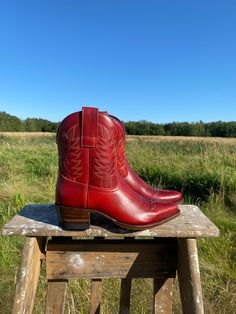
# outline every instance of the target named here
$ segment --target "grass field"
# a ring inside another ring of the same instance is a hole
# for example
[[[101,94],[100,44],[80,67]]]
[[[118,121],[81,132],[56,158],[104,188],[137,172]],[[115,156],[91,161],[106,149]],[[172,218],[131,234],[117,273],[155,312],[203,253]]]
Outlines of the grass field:
[[[214,239],[202,239],[198,241],[199,248],[201,273],[204,296],[205,310],[207,314],[235,313],[236,303],[236,147],[236,139],[156,137],[147,138],[139,137],[128,137],[127,152],[129,161],[138,174],[151,185],[161,187],[180,190],[184,194],[185,202],[197,204],[220,229],[221,237]],[[37,134],[19,134],[15,136],[11,134],[0,134],[0,220],[1,226],[5,223],[23,206],[28,203],[54,203],[54,190],[57,171],[57,154],[54,134],[43,135]],[[0,313],[5,314],[10,314],[17,268],[19,262],[22,243],[22,237],[1,237],[0,244],[0,272],[1,276],[0,287]],[[66,303],[66,313],[87,313],[87,307],[90,285],[88,281],[71,281]],[[131,306],[131,313],[151,313],[151,280],[135,280],[132,292],[133,300]],[[104,291],[103,312],[108,314],[117,313],[118,304],[119,282],[112,280],[104,280]],[[43,313],[44,309],[45,285],[45,277],[41,276],[34,313]],[[175,297],[174,313],[180,313],[179,299]],[[178,288],[176,284],[175,289],[176,296]]]

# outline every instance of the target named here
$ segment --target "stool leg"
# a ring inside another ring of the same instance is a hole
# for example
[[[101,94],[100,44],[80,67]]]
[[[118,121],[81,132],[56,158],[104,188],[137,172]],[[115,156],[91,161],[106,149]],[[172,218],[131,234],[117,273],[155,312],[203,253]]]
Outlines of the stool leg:
[[[34,237],[27,237],[25,240],[24,246],[22,251],[21,264],[18,272],[16,285],[16,289],[14,298],[12,314],[28,314],[32,313],[34,302],[40,270],[41,260],[40,262],[41,252],[41,247],[42,239],[40,238],[38,239]]]
[[[90,310],[90,314],[99,314],[100,310],[100,305],[102,289],[102,279],[92,279],[91,282],[91,297]]]
[[[171,278],[154,278],[153,283],[154,292],[153,295],[153,313],[156,314],[171,314],[172,312],[172,293],[173,279]]]
[[[65,299],[66,295],[67,280],[57,280],[59,281],[53,280],[48,280],[47,287],[46,309],[45,313],[48,314],[63,314],[64,312]]]
[[[131,278],[123,278],[125,279],[121,279],[120,297],[120,308],[119,313],[122,314],[129,314],[130,312],[130,304],[131,286],[131,282],[132,284]]]
[[[203,314],[204,312],[202,295],[200,275],[196,239],[178,239],[178,276],[181,298],[182,306],[184,314]]]

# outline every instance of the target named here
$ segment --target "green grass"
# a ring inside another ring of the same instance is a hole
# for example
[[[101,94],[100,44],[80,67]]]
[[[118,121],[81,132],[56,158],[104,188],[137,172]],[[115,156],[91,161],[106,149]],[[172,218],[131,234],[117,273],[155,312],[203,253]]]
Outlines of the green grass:
[[[236,303],[236,170],[236,148],[235,143],[228,140],[218,142],[200,140],[188,141],[163,139],[157,142],[151,142],[139,140],[128,143],[127,148],[127,153],[130,163],[138,174],[151,185],[171,189],[177,189],[183,193],[187,203],[197,204],[219,228],[221,233],[220,238],[208,239],[202,239],[198,240],[202,283],[206,313],[235,313]],[[31,137],[25,138],[9,137],[1,135],[0,140],[0,222],[1,226],[9,220],[25,203],[54,203],[54,192],[57,173],[57,151],[54,136],[44,137]],[[20,253],[23,239],[19,237],[0,237],[0,271],[1,275],[0,288],[0,305],[1,313],[6,314],[10,313],[14,290],[15,278],[20,258]],[[66,313],[87,313],[90,288],[89,280],[70,281],[66,304]],[[150,280],[135,280],[132,291],[131,313],[151,313],[151,300],[152,286]],[[103,305],[103,313],[117,313],[120,283],[116,280],[104,280]],[[43,274],[40,280],[34,312],[38,314],[44,312],[45,280]],[[175,284],[175,293],[174,312],[179,313],[179,299],[177,295],[178,288]]]

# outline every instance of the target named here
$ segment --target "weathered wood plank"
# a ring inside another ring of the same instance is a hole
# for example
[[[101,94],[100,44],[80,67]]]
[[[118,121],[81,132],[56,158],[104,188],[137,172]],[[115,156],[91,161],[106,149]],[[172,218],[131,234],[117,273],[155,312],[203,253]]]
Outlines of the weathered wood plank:
[[[134,232],[117,227],[109,221],[100,215],[92,214],[92,224],[89,229],[81,231],[73,231],[63,230],[59,225],[55,207],[54,205],[44,205],[36,204],[34,205],[29,205],[24,208],[16,215],[3,227],[2,232],[3,235],[16,235],[39,236],[55,236],[96,237],[103,237],[107,238],[112,237],[116,237],[120,238],[124,237],[176,237],[180,238],[185,237],[214,237],[219,235],[219,231],[215,225],[194,205],[178,205],[181,211],[181,215],[159,226],[146,230]]]
[[[178,244],[178,276],[181,298],[182,306],[184,314],[203,314],[204,312],[202,295],[200,275],[196,239],[179,239]]]
[[[46,267],[47,279],[53,279],[80,278],[151,278],[161,276],[167,276],[171,277],[175,276],[176,266],[177,244],[174,240],[163,239],[162,241],[146,240],[133,240],[129,241],[119,240],[82,240],[64,241],[64,243],[49,240],[47,248]],[[114,260],[116,265],[114,268]]]
[[[66,294],[67,280],[57,281],[48,280],[47,285],[47,289],[46,308],[45,313],[48,314],[63,314],[64,312]]]
[[[12,314],[28,314],[32,313],[33,307],[37,286],[40,270],[40,266],[41,262],[40,260],[41,252],[41,248],[43,239],[31,238],[26,238],[24,246],[22,251],[21,264],[18,273],[17,277],[15,294],[13,303],[13,307]]]
[[[171,314],[172,312],[172,293],[173,279],[171,278],[154,278],[153,283],[153,313],[156,314]]]
[[[122,314],[129,314],[130,312],[130,303],[131,291],[131,287],[132,279],[130,278],[123,278],[125,279],[121,279],[120,297],[120,306],[119,313]]]
[[[100,306],[102,290],[102,279],[92,279],[91,282],[91,295],[90,310],[90,314],[99,314],[100,312]]]

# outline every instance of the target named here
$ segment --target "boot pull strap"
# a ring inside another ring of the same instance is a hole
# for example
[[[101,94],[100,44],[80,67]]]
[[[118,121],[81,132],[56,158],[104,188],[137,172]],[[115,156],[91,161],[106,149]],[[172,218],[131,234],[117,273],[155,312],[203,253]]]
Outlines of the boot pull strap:
[[[96,147],[97,142],[98,124],[98,108],[84,107],[82,109],[82,116],[81,135],[81,147]]]

